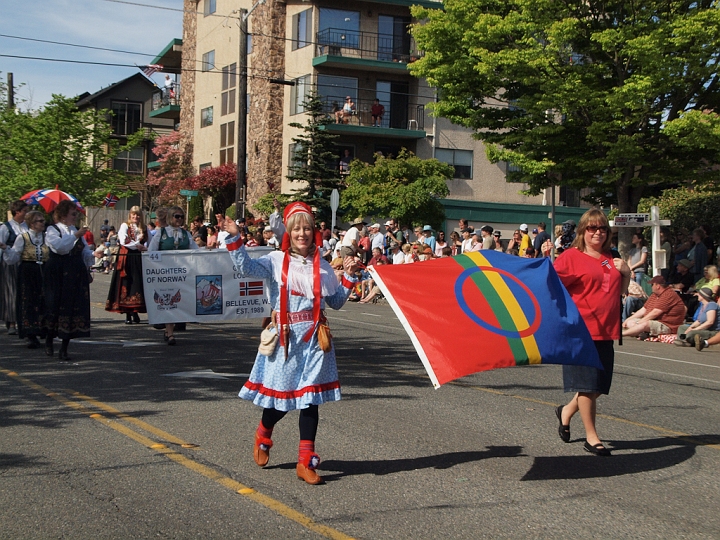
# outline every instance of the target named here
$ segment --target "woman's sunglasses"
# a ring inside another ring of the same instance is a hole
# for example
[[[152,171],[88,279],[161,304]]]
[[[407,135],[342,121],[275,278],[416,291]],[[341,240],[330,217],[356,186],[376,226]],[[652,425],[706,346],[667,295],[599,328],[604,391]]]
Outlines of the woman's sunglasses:
[[[181,214],[175,214],[172,216],[176,219],[184,219],[185,216]]]
[[[610,229],[608,226],[602,226],[590,225],[586,227],[586,231],[588,231],[593,234],[599,231],[603,233],[608,233]]]

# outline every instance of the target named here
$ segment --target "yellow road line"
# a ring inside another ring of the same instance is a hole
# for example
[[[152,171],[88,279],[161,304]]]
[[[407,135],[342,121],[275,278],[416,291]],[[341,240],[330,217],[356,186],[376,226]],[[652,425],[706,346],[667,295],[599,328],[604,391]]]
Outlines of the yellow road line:
[[[182,446],[184,448],[197,448],[199,445],[189,443],[170,434],[143,421],[129,415],[109,405],[96,400],[73,390],[66,390],[66,392],[75,397],[83,400],[89,403],[95,407],[109,413],[122,420],[135,425],[148,432],[151,433],[168,442]]]
[[[337,530],[317,523],[311,518],[295,510],[281,502],[259,492],[205,465],[201,464],[166,446],[142,435],[122,424],[111,420],[101,414],[96,413],[79,403],[75,402],[56,392],[50,390],[15,372],[0,368],[0,372],[13,379],[43,394],[56,400],[66,406],[74,409],[124,435],[150,449],[162,454],[171,460],[229,489],[310,530],[325,537],[335,540],[349,540],[353,538]],[[127,421],[130,417],[108,405],[87,397],[87,402],[109,412],[116,411]],[[87,396],[75,392],[71,393],[77,397],[83,399]],[[156,430],[161,433],[166,433],[161,430]]]

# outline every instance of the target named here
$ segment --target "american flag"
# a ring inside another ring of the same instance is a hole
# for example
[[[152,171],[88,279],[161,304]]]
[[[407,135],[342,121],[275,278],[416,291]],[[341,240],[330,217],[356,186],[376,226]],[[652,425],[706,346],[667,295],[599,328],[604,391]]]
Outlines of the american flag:
[[[110,193],[108,193],[103,202],[103,206],[111,208],[115,206],[119,199],[118,197]]]
[[[239,296],[262,296],[264,293],[263,281],[248,281],[244,282],[239,282]]]
[[[155,73],[163,70],[163,66],[158,64],[150,64],[152,65],[139,66],[145,75],[149,77]]]

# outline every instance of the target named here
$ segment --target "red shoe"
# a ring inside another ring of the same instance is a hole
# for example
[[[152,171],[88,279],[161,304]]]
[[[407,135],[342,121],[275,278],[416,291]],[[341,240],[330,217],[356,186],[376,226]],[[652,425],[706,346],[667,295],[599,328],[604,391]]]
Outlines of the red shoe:
[[[266,466],[269,461],[269,451],[272,446],[272,441],[269,439],[261,438],[256,431],[255,435],[255,439],[253,456],[255,461],[258,466],[262,467]]]
[[[296,467],[296,472],[299,479],[303,480],[307,483],[313,485],[317,485],[323,483],[322,477],[317,474],[315,470],[307,467],[301,463],[298,463]]]

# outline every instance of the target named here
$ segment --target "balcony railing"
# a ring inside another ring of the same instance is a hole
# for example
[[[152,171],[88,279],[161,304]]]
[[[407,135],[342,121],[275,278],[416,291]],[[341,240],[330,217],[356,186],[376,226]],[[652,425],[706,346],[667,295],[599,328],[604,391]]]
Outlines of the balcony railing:
[[[390,62],[409,63],[419,58],[421,54],[412,48],[410,38],[404,39],[391,35],[357,31],[350,31],[334,28],[329,28],[317,33],[316,42],[316,56],[329,55]]]
[[[180,105],[180,96],[181,88],[180,84],[176,83],[170,88],[164,88],[156,90],[153,94],[152,99],[152,111],[153,111],[172,105]]]
[[[385,104],[385,110],[379,121],[375,122],[375,127],[408,130],[424,130],[424,105],[415,103],[399,103],[391,98],[391,105]],[[334,122],[349,125],[368,126],[373,127],[372,108],[375,100],[355,100],[355,112],[350,116],[335,115],[337,111],[342,109],[342,104],[333,98],[323,98],[323,109]]]

